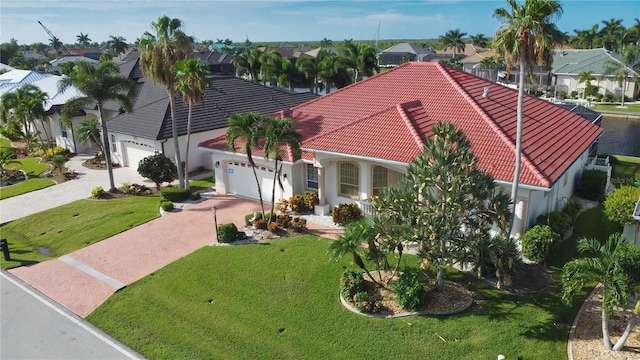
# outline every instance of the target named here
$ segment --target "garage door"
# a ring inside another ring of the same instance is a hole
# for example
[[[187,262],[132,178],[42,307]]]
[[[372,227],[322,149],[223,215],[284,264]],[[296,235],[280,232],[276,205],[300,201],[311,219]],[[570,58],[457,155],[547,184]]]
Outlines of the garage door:
[[[155,150],[151,147],[142,144],[126,143],[125,144],[126,157],[125,155],[126,162],[126,166],[136,169],[138,168],[138,163],[144,158],[155,154]]]
[[[227,191],[230,193],[254,199],[259,199],[258,191],[253,171],[250,164],[243,162],[229,162],[227,169]],[[265,202],[272,202],[273,177],[274,175],[273,169],[264,167],[257,167],[256,170],[258,177],[261,182],[262,197]]]

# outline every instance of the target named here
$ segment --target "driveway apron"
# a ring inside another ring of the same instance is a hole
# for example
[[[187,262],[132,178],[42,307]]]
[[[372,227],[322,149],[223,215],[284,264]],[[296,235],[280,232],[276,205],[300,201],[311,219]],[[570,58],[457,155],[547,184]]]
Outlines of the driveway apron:
[[[215,242],[215,228],[212,207],[216,206],[218,224],[233,222],[239,227],[244,226],[244,215],[260,210],[257,202],[234,197],[218,195],[211,198],[184,208],[178,212],[169,214],[59,258],[29,266],[23,266],[9,271],[16,276],[78,315],[84,318],[101,304],[112,294],[119,289],[133,282],[202,247]]]

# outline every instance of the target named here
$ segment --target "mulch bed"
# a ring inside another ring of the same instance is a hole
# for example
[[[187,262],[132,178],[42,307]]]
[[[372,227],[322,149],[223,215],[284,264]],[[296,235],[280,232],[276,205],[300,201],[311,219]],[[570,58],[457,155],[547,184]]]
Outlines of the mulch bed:
[[[517,295],[534,294],[545,290],[551,281],[551,276],[547,268],[543,265],[533,263],[523,264],[523,265],[517,278],[513,279],[512,284],[508,286],[503,286],[503,289]]]

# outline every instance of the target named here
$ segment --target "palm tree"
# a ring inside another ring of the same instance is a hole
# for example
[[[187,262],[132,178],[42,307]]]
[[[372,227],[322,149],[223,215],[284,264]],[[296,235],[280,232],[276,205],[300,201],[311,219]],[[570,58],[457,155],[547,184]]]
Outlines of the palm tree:
[[[99,121],[96,117],[95,119],[84,119],[75,127],[74,132],[77,140],[85,143],[90,141],[100,146],[101,149],[103,149],[103,144],[101,138],[99,123]]]
[[[569,304],[574,294],[586,285],[594,282],[603,284],[603,288],[601,314],[603,342],[606,349],[617,351],[622,349],[632,330],[640,308],[640,300],[636,300],[636,309],[633,317],[627,321],[627,328],[614,346],[611,340],[608,327],[608,320],[616,307],[626,305],[631,293],[640,289],[640,280],[637,273],[640,269],[640,252],[633,253],[633,245],[626,242],[624,236],[620,234],[612,234],[603,245],[596,239],[582,238],[578,240],[577,250],[582,253],[589,253],[593,257],[586,257],[575,259],[564,265],[562,273],[563,300]],[[626,263],[630,256],[632,261],[631,267]]]
[[[151,26],[155,30],[156,34],[154,35],[148,32],[144,32],[139,45],[141,50],[140,63],[143,73],[151,77],[154,83],[164,85],[169,96],[172,122],[172,134],[174,145],[174,153],[180,187],[185,187],[183,169],[181,160],[175,113],[175,99],[176,95],[175,80],[171,72],[171,66],[180,60],[191,56],[193,49],[193,40],[182,31],[182,22],[176,18],[170,18],[165,15],[158,18],[157,22],[152,22]]]
[[[305,76],[310,86],[310,90],[316,94],[318,94],[320,89],[318,85],[319,75],[321,68],[321,63],[324,58],[325,57],[329,56],[329,52],[323,49],[321,49],[315,58],[299,57],[296,61],[296,66]]]
[[[258,83],[258,74],[261,69],[264,57],[264,53],[258,49],[245,49],[245,51],[239,55],[235,56],[233,59],[233,63],[237,70],[238,71],[245,71],[249,73],[252,82]]]
[[[485,35],[481,33],[479,34],[470,36],[471,43],[476,46],[483,48],[485,48],[489,42],[489,41],[485,36]]]
[[[119,58],[123,52],[128,48],[128,44],[126,43],[126,39],[121,36],[110,36],[110,40],[108,41],[109,47]]]
[[[493,15],[503,22],[496,32],[493,43],[494,49],[499,56],[505,56],[508,73],[514,64],[519,64],[520,75],[518,93],[515,166],[511,196],[515,210],[521,165],[524,87],[525,75],[533,73],[533,68],[538,60],[542,60],[548,48],[554,45],[549,43],[544,31],[555,27],[552,20],[562,14],[562,8],[559,2],[554,0],[527,0],[521,5],[514,0],[507,0],[510,9],[499,8],[494,10]],[[512,229],[516,214],[513,210],[513,219],[510,227]]]
[[[324,49],[325,48],[330,48],[333,46],[333,42],[332,40],[325,37],[325,38],[322,39],[320,43],[320,47]]]
[[[465,42],[461,39],[467,35],[467,33],[462,32],[458,29],[453,30],[449,30],[445,35],[439,37],[444,46],[444,50],[451,48],[453,52],[452,58],[455,58],[457,54],[457,51],[464,52],[465,48]]]
[[[339,88],[350,81],[350,77],[348,73],[344,58],[329,53],[328,55],[323,57],[319,64],[319,70],[317,76],[324,84],[326,94],[330,94],[331,87],[335,84]]]
[[[574,30],[576,35],[571,42],[576,48],[580,48],[593,49],[598,39],[598,32],[599,24],[594,24],[590,29],[586,30]]]
[[[110,192],[114,192],[116,188],[114,182],[111,155],[108,132],[103,108],[105,103],[109,101],[116,101],[121,108],[127,112],[132,110],[131,96],[135,90],[135,83],[120,73],[119,67],[112,62],[103,62],[96,68],[88,62],[81,61],[77,63],[73,72],[68,76],[62,78],[58,84],[59,91],[61,92],[74,85],[83,95],[69,100],[64,106],[61,114],[64,121],[68,121],[69,117],[77,110],[89,107],[97,106],[98,114],[98,120],[101,125],[102,135],[102,148],[106,163],[110,182]]]
[[[351,253],[354,263],[364,271],[369,277],[373,281],[377,284],[381,285],[372,275],[362,259],[365,254],[365,249],[361,246],[376,236],[373,232],[373,228],[368,220],[360,220],[362,221],[353,222],[346,225],[344,232],[337,240],[331,243],[327,251],[333,260],[338,260]]]
[[[279,78],[282,72],[282,67],[283,57],[277,50],[272,50],[265,56],[261,67],[263,75],[263,85],[266,85],[266,81],[269,80],[271,86],[271,77]],[[281,85],[277,80],[276,86],[280,87]]]
[[[379,68],[377,58],[377,52],[371,45],[360,43],[354,43],[352,39],[348,40],[345,40],[341,47],[340,51],[341,55],[344,59],[344,64],[347,66],[352,68],[353,74],[352,82],[357,82],[360,78],[361,73],[367,76],[371,76],[375,73],[379,72]]]
[[[91,41],[88,34],[83,34],[82,32],[78,35],[77,36],[77,40],[80,45],[84,48],[88,47]]]
[[[261,186],[256,170],[256,165],[252,157],[252,151],[265,138],[265,117],[259,114],[250,112],[244,115],[234,113],[229,118],[228,126],[225,137],[229,149],[235,152],[236,148],[235,142],[239,139],[244,142],[244,148],[248,161],[252,168],[256,182],[263,219],[265,219],[265,214]]]
[[[56,54],[58,54],[60,49],[63,47],[63,44],[61,40],[55,36],[52,36],[50,39],[49,45],[56,51]]]
[[[604,63],[603,70],[603,75],[613,75],[615,80],[617,80],[622,88],[621,97],[621,107],[624,107],[625,99],[625,94],[630,76],[633,71],[632,67],[638,59],[639,48],[634,45],[629,45],[625,50],[621,57],[620,62],[611,60]]]
[[[618,19],[612,18],[609,20],[604,20],[600,22],[604,25],[603,26],[599,33],[599,36],[602,40],[602,46],[608,50],[617,51],[620,45],[620,41],[625,30],[624,26],[622,26],[623,19]]]
[[[290,153],[293,157],[295,162],[301,155],[301,149],[300,147],[301,137],[300,133],[296,130],[295,122],[290,118],[276,119],[278,118],[270,118],[267,122],[266,127],[264,153],[266,159],[272,159],[275,161],[272,194],[271,213],[274,213],[275,199],[275,193],[276,181],[283,190],[281,180],[282,163],[279,168],[277,163],[281,162],[286,153]],[[267,221],[271,222],[271,218]]]
[[[189,167],[189,155],[192,117],[192,107],[194,103],[203,102],[209,82],[206,77],[209,73],[207,67],[198,59],[189,59],[187,58],[179,61],[170,68],[176,81],[176,89],[182,93],[184,103],[188,104],[188,115],[186,141],[185,160],[185,189],[190,190],[188,173]]]
[[[47,95],[34,85],[30,84],[25,84],[14,91],[3,94],[0,100],[0,107],[3,122],[6,122],[10,115],[21,121],[25,140],[28,151],[32,151],[31,135],[33,122],[37,119],[43,119],[46,115],[44,108],[44,102],[47,98]]]
[[[587,89],[591,89],[591,81],[595,79],[593,76],[593,71],[583,71],[578,74],[579,76],[579,83],[585,83],[585,88],[583,92],[583,98],[586,99],[586,95]]]

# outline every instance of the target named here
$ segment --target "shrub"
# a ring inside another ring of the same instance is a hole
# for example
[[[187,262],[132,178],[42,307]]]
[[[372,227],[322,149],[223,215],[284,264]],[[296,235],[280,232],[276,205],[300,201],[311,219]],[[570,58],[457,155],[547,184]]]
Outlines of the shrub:
[[[355,294],[362,291],[362,287],[364,280],[362,272],[360,272],[353,270],[345,270],[341,277],[341,295],[346,299],[352,299]]]
[[[265,214],[265,219],[269,219],[270,221],[268,222],[276,222],[277,215],[274,213],[269,212]]]
[[[561,212],[553,211],[546,215],[542,215],[537,218],[536,225],[546,225],[550,227],[554,233],[558,234],[560,238],[563,238],[566,233],[571,225],[572,220],[570,216],[565,213]]]
[[[161,194],[164,199],[169,200],[175,202],[182,202],[190,198],[191,194],[188,190],[178,187],[169,187],[161,190]]]
[[[190,199],[193,200],[199,200],[201,198],[201,194],[198,192],[193,192],[192,194],[191,192]]]
[[[597,102],[601,102],[603,98],[603,95],[600,93],[598,93],[594,95],[594,100]]]
[[[633,214],[636,203],[640,197],[640,188],[632,186],[622,186],[609,194],[607,196],[603,204],[604,206],[604,213],[608,219],[621,225],[630,225],[635,223],[635,219],[633,218]]]
[[[170,211],[174,209],[174,204],[172,201],[166,200],[162,200],[160,203],[160,207],[165,211]]]
[[[332,219],[335,224],[343,226],[349,223],[357,221],[362,219],[362,213],[360,208],[355,204],[346,204],[342,203],[332,210]]]
[[[64,155],[60,154],[54,154],[50,159],[50,160],[54,166],[58,171],[58,172],[62,173],[64,165],[67,160],[67,159]]]
[[[100,198],[104,193],[104,189],[100,186],[93,188],[91,192],[92,197],[98,199],[96,198]]]
[[[227,243],[235,241],[238,235],[238,231],[236,225],[233,223],[225,223],[227,224],[222,224],[218,226],[217,231],[217,237],[219,242],[223,243]]]
[[[311,191],[306,191],[304,195],[305,206],[307,210],[312,211],[313,211],[314,207],[314,206],[319,204],[319,200],[317,192]]]
[[[496,286],[499,290],[503,283],[511,286],[512,280],[520,271],[522,263],[522,254],[516,239],[511,237],[507,238],[503,236],[497,236],[493,238],[496,245],[492,250],[491,255],[497,281]]]
[[[293,218],[290,225],[291,229],[292,229],[297,232],[301,232],[306,228],[306,224],[307,220],[303,218],[300,218],[297,217]]]
[[[520,239],[522,246],[523,255],[528,259],[537,263],[543,263],[546,259],[553,244],[559,239],[559,235],[553,231],[549,226],[543,225],[536,225],[522,235]]]
[[[612,102],[614,98],[613,95],[608,93],[609,94],[604,95],[602,99],[603,102]]]
[[[130,194],[131,190],[131,183],[128,182],[124,182],[122,185],[122,187],[123,191],[127,194]]]
[[[287,211],[289,207],[289,203],[287,199],[283,198],[277,202],[275,206],[276,210],[281,212],[283,213],[287,212]]]
[[[267,225],[267,230],[271,232],[275,232],[278,228],[278,227],[277,223],[273,222],[268,224]]]
[[[261,219],[257,219],[254,224],[255,228],[258,229],[264,230],[267,229],[267,222],[265,219],[259,218]]]
[[[59,155],[65,158],[66,161],[66,159],[70,153],[70,151],[71,150],[56,146],[57,147],[55,147],[47,149],[44,153],[43,156],[46,160],[52,160],[54,156]]]
[[[290,216],[285,214],[280,214],[282,215],[277,215],[276,219],[276,223],[283,228],[287,228],[291,227],[291,225],[292,221]]]
[[[582,207],[581,203],[578,200],[574,199],[569,199],[562,210],[562,212],[570,217],[572,222],[576,219]]]
[[[374,297],[366,292],[362,291],[357,293],[353,298],[354,305],[358,311],[368,313],[376,313],[381,310],[381,306],[379,300]]]
[[[262,214],[259,212],[254,212],[256,213],[252,213],[245,215],[245,225],[247,226],[251,226],[253,225],[253,221],[252,220],[262,219]]]
[[[570,95],[572,99],[577,99],[578,97],[578,93],[579,95],[578,91],[574,91],[576,90],[572,91],[571,91]]]
[[[299,194],[295,194],[294,196],[290,197],[289,201],[289,205],[291,209],[291,211],[295,213],[299,213],[304,211],[306,210],[305,201],[303,195]]]
[[[69,180],[74,179],[77,175],[78,174],[74,171],[70,170],[67,168],[63,168],[61,174],[62,172],[62,175],[65,180]]]
[[[605,172],[597,170],[585,170],[582,175],[580,188],[579,193],[583,198],[591,200],[600,200],[604,195],[606,186],[607,176]]]
[[[406,309],[415,310],[419,307],[425,294],[424,288],[419,278],[419,272],[415,269],[407,269],[398,279],[394,286],[394,292],[399,305]]]
[[[146,157],[139,162],[137,171],[142,176],[151,180],[155,183],[157,189],[160,190],[162,182],[171,182],[177,179],[177,168],[169,158],[162,154],[157,154]]]

